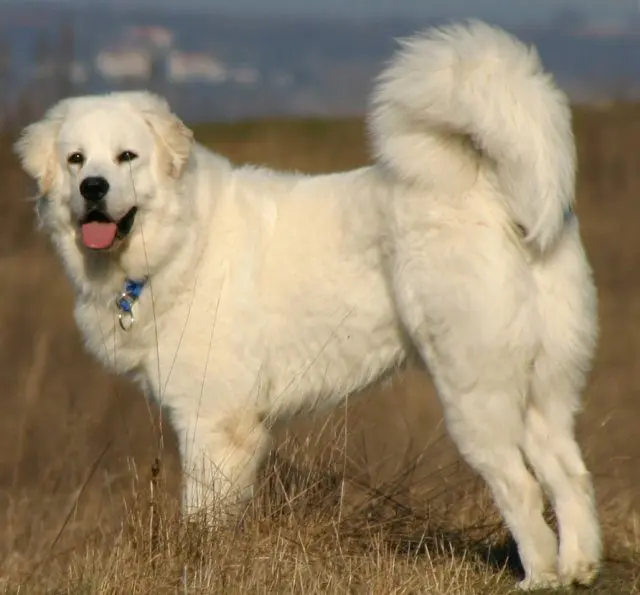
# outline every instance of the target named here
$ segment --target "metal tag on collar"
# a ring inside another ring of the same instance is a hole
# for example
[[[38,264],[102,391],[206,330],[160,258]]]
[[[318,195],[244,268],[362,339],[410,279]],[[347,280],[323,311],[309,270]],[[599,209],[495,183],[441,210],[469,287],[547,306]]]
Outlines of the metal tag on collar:
[[[116,305],[118,309],[118,319],[120,327],[125,331],[130,330],[136,320],[133,314],[133,310],[134,298],[125,292],[123,292],[116,301]]]
[[[126,279],[124,290],[116,300],[116,306],[118,309],[118,319],[120,327],[125,331],[130,330],[135,322],[135,318],[133,312],[133,307],[140,295],[144,286],[145,281],[137,282]]]

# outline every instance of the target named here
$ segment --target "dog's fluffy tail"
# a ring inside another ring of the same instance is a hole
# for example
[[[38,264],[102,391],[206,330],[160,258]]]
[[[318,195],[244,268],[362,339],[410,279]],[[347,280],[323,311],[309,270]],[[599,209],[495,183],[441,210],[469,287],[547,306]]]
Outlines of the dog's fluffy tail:
[[[562,230],[564,218],[573,204],[575,169],[575,151],[568,100],[543,69],[537,52],[502,30],[479,22],[471,22],[427,31],[403,42],[400,51],[382,73],[374,90],[370,129],[378,159],[400,177],[415,184],[435,185],[446,176],[463,176],[472,166],[477,176],[477,166],[493,168],[498,185],[506,198],[511,217],[525,229],[528,242],[542,251],[549,247]]]

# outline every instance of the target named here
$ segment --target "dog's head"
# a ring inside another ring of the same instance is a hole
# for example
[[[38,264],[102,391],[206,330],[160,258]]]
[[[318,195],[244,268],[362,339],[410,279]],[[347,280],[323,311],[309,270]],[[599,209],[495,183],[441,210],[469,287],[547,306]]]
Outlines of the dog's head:
[[[188,163],[192,148],[192,132],[172,113],[164,100],[145,92],[125,92],[98,96],[79,97],[63,100],[50,109],[41,120],[28,126],[14,146],[24,169],[38,183],[40,194],[38,211],[43,225],[54,234],[72,236],[79,251],[102,252],[117,255],[133,243],[144,225],[148,225],[150,236],[161,223],[170,221],[174,206],[164,204],[160,189],[170,187],[180,179]]]

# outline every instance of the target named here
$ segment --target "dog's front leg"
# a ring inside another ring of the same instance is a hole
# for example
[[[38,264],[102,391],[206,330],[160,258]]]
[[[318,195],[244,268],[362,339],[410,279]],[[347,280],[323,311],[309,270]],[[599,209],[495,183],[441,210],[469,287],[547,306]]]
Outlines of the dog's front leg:
[[[205,414],[185,416],[178,414],[176,419],[182,463],[183,477],[182,507],[184,515],[203,514],[209,519],[233,517],[253,494],[257,471],[270,445],[270,434],[262,422],[261,417],[255,408],[246,405],[238,408],[225,408],[224,412],[217,411],[214,416]]]
[[[160,377],[149,385],[161,387],[159,401],[168,408],[178,439],[183,477],[182,508],[184,514],[206,513],[207,519],[231,515],[238,510],[238,505],[252,495],[257,472],[270,444],[270,433],[264,421],[269,412],[268,391],[269,383],[264,370],[266,359],[260,336],[256,333],[261,327],[250,318],[251,313],[237,312],[213,292],[214,298],[205,300],[204,305],[195,300],[185,325],[169,325],[160,332],[159,365],[150,357],[145,369],[151,378]]]

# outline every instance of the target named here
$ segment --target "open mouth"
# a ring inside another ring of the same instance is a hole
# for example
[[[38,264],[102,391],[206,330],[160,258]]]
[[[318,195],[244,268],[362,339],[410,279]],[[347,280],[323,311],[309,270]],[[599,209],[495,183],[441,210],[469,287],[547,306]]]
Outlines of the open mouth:
[[[104,212],[96,209],[90,210],[80,222],[82,241],[87,248],[98,251],[111,249],[117,241],[125,238],[131,230],[137,211],[137,207],[132,207],[122,218],[116,221]]]

